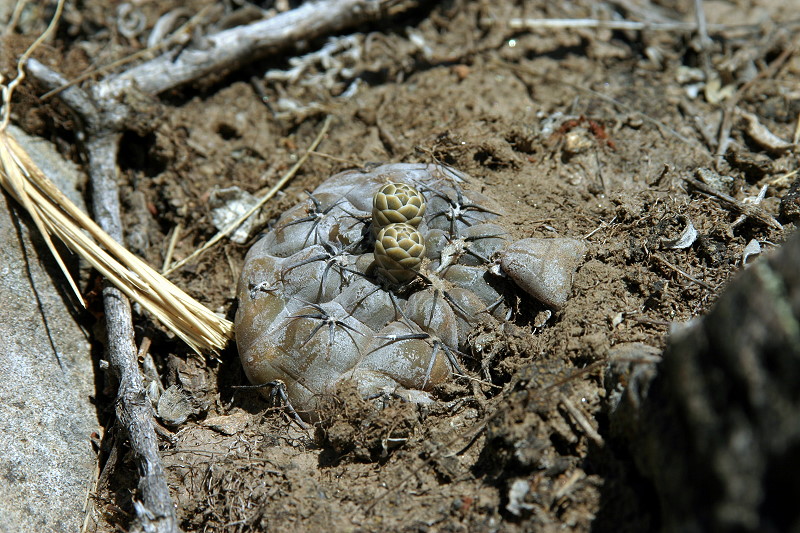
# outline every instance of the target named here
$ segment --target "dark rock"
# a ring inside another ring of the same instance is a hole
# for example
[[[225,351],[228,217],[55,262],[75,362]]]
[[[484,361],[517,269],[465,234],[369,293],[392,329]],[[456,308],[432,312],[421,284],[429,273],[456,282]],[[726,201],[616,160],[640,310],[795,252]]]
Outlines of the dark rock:
[[[662,531],[737,531],[741,532],[799,531],[800,511],[794,500],[800,489],[800,278],[800,234],[795,235],[774,254],[752,265],[731,284],[708,314],[673,333],[654,379],[642,373],[636,383],[641,394],[626,395],[610,410],[612,434],[633,456],[640,473],[651,480],[659,499]]]

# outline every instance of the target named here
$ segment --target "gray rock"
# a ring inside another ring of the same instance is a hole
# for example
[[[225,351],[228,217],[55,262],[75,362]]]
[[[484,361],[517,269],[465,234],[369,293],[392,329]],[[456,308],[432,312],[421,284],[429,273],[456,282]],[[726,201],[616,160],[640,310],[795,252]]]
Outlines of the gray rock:
[[[555,309],[562,308],[571,292],[573,276],[586,251],[586,244],[582,241],[569,238],[554,238],[550,239],[528,238],[513,242],[501,255],[501,268],[517,285],[539,301]]]
[[[87,491],[92,486],[96,460],[90,441],[91,433],[99,428],[96,411],[89,399],[95,392],[90,345],[84,333],[73,318],[69,289],[33,224],[18,206],[4,194],[0,198],[0,352],[4,360],[0,368],[0,453],[0,531],[79,531],[82,525]],[[14,129],[14,135],[33,157],[45,154],[39,165],[52,177],[61,176],[56,185],[75,199],[80,175],[47,144],[27,137]]]

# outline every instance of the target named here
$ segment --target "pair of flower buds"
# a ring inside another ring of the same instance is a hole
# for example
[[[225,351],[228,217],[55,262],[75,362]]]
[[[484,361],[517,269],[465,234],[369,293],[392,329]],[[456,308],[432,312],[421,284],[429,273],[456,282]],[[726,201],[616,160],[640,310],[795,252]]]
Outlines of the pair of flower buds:
[[[426,210],[426,202],[424,196],[412,186],[402,183],[387,183],[373,196],[372,224],[375,237],[374,257],[380,272],[387,280],[397,284],[407,283],[415,278],[426,253],[425,239],[418,229]]]

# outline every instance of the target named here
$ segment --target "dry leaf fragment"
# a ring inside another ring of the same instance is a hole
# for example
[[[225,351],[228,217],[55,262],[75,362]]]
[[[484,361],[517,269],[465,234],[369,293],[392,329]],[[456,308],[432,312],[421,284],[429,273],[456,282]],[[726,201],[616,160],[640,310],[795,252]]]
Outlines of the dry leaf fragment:
[[[773,133],[765,126],[761,123],[756,115],[742,110],[738,110],[739,115],[747,121],[746,133],[760,146],[771,152],[780,153],[787,151],[794,147],[793,144],[782,139]]]
[[[751,239],[744,249],[742,257],[742,266],[748,266],[749,264],[748,260],[752,257],[756,256],[760,254],[762,250],[759,242],[755,239]]]
[[[685,226],[680,235],[674,239],[670,239],[662,237],[662,245],[671,249],[684,249],[690,247],[694,243],[698,236],[698,233],[689,218],[683,216],[679,216],[677,221],[685,223]]]

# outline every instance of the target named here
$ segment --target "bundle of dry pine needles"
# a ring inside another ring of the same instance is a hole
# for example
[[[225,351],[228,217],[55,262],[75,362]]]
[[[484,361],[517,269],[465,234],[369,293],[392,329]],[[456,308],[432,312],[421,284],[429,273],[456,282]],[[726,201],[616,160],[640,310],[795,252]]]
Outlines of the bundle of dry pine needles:
[[[82,257],[131,299],[137,302],[198,353],[220,351],[234,335],[232,322],[218,316],[188,295],[112,238],[62,193],[34,162],[8,131],[11,100],[14,90],[24,79],[24,64],[36,48],[52,31],[63,4],[62,0],[49,27],[18,60],[16,77],[7,83],[0,75],[0,94],[2,98],[2,120],[0,124],[0,185],[29,213],[79,301],[84,302],[79,290],[53,243],[51,236],[56,236],[71,250]]]

